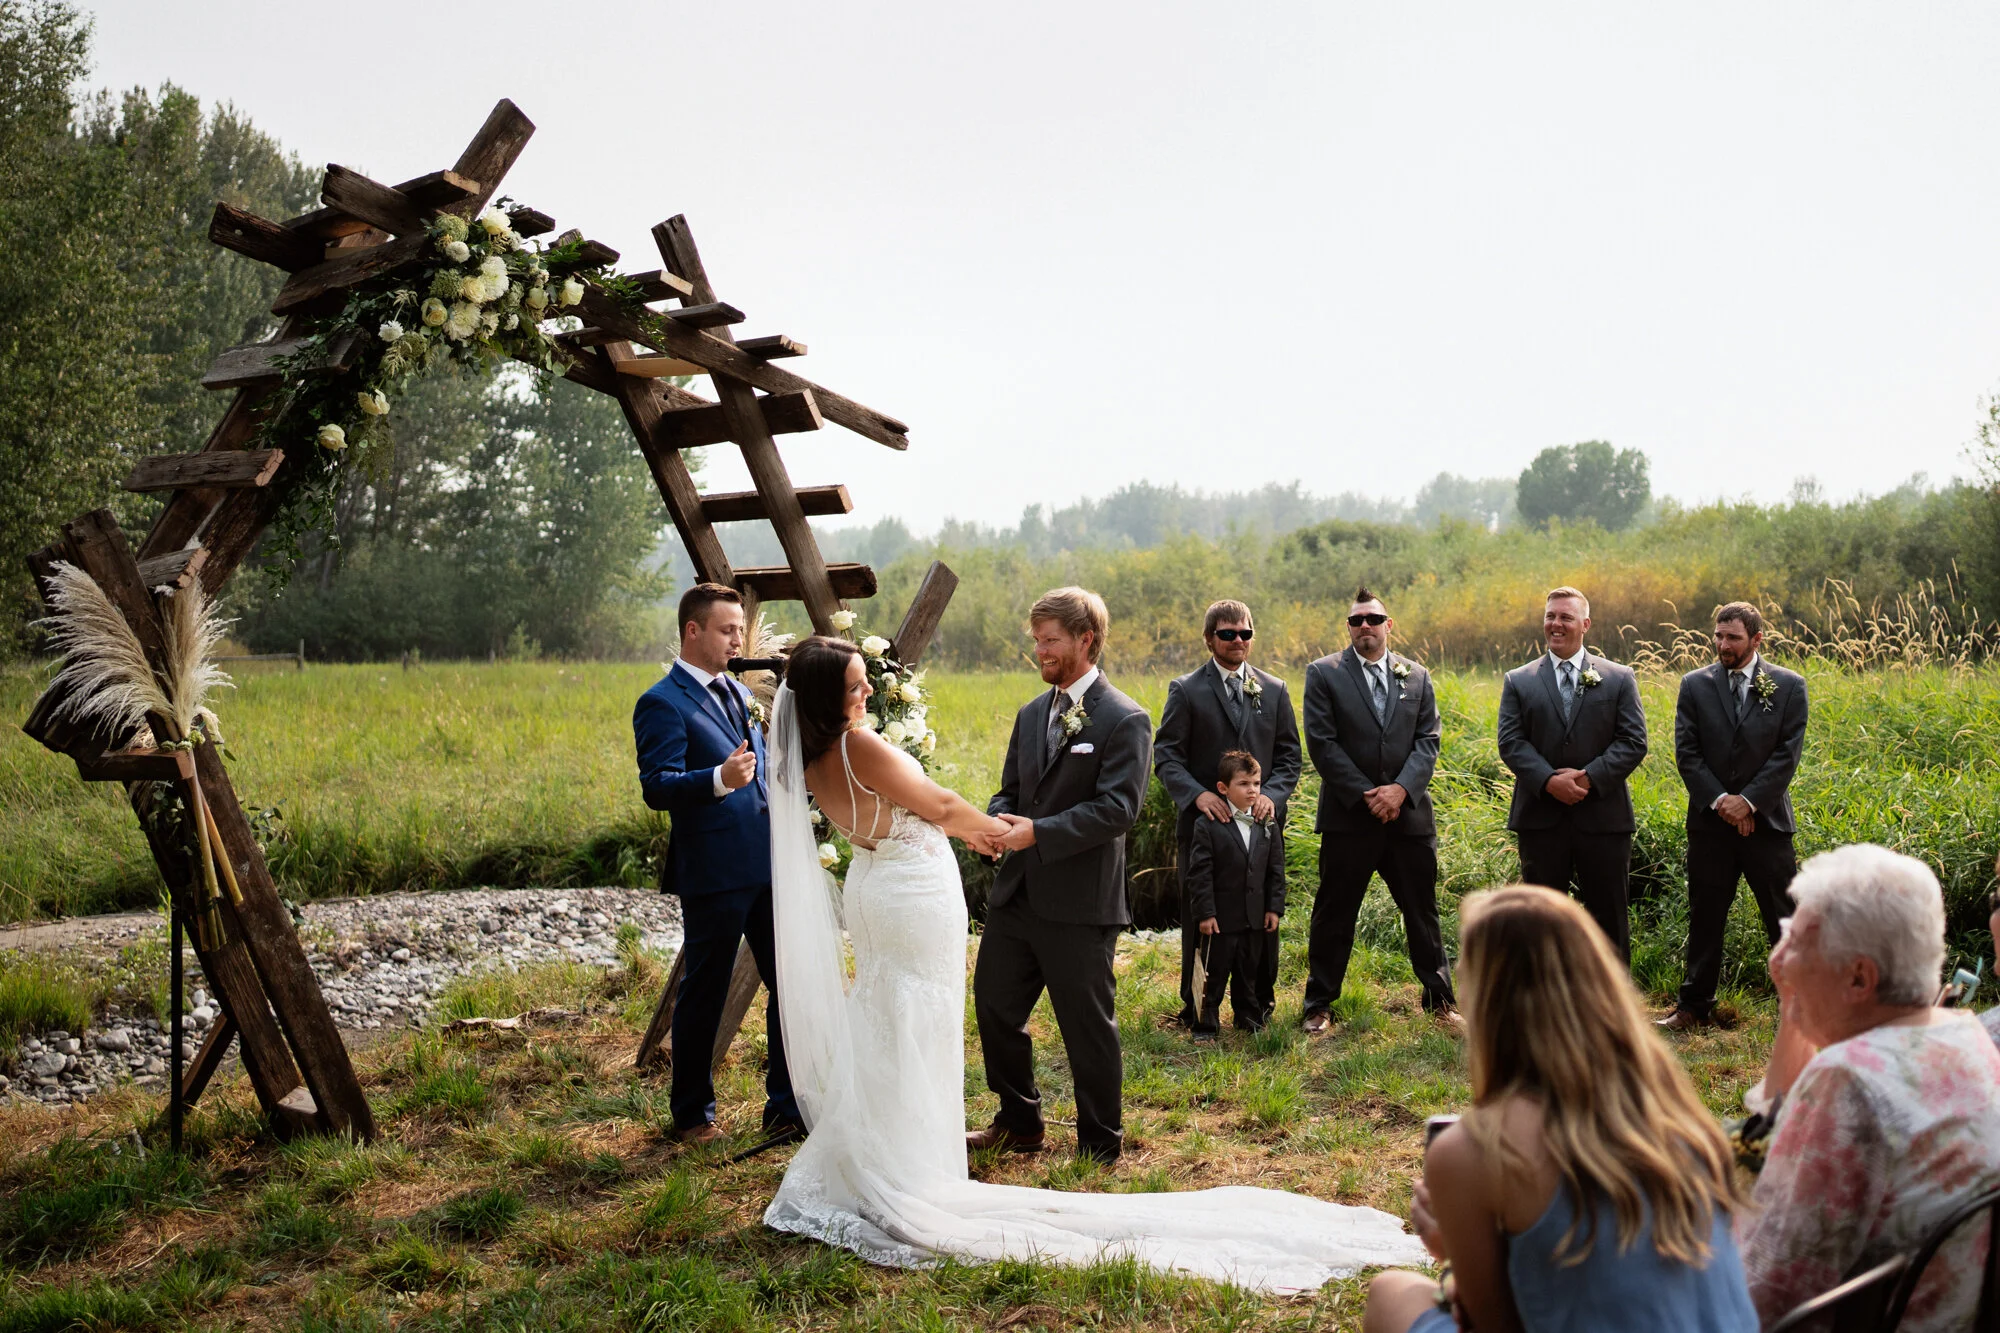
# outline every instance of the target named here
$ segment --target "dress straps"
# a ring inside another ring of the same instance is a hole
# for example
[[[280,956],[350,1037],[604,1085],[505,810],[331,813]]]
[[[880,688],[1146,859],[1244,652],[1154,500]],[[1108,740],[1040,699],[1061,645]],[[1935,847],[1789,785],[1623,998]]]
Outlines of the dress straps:
[[[848,740],[852,730],[841,732],[840,748],[852,815],[858,819],[859,804],[856,790],[869,794],[874,802],[866,836],[872,840],[880,836],[875,831],[879,822],[882,802],[880,795],[860,782],[854,775],[848,751]],[[844,830],[852,841],[856,835],[853,830]]]

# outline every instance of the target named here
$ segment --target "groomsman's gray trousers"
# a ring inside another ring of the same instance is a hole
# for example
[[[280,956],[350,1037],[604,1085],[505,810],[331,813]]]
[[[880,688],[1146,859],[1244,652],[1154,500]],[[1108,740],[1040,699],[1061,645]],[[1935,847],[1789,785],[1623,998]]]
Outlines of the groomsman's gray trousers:
[[[988,1085],[1001,1099],[994,1124],[1019,1135],[1038,1136],[1045,1130],[1027,1023],[1044,989],[1048,992],[1071,1068],[1077,1108],[1078,1148],[1115,1157],[1122,1143],[1122,1054],[1116,1020],[1113,960],[1120,926],[1052,922],[1034,911],[1024,890],[989,911],[975,964],[973,993]]]

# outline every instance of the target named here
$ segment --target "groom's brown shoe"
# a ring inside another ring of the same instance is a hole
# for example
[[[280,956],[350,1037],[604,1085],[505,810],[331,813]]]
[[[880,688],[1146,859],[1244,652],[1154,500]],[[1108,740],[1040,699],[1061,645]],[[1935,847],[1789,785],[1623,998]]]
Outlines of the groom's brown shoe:
[[[1023,1135],[996,1124],[980,1130],[968,1131],[966,1135],[967,1152],[973,1152],[996,1148],[1015,1153],[1028,1154],[1040,1152],[1044,1148],[1045,1134]]]

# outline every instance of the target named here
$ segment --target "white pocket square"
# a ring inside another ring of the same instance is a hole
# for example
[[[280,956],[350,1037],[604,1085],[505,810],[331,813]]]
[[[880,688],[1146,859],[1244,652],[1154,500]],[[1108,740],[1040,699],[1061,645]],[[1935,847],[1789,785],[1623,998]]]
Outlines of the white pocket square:
[[[1094,745],[1091,743],[1079,743],[1070,747],[1070,753],[1075,754],[1089,754],[1094,753]]]

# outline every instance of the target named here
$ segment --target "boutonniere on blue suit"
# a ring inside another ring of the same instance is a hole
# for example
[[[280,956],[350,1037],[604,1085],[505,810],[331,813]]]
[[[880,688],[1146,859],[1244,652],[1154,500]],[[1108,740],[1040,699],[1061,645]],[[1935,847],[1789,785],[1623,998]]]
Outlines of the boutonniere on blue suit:
[[[767,713],[764,705],[754,694],[750,694],[745,701],[747,714],[751,722],[760,728],[767,728]]]
[[[1254,672],[1246,672],[1243,684],[1243,691],[1252,708],[1253,712],[1261,712],[1263,688],[1260,680]]]
[[[1778,687],[1774,678],[1767,674],[1759,672],[1754,677],[1751,686],[1751,691],[1760,701],[1764,711],[1772,711],[1773,700]]]

